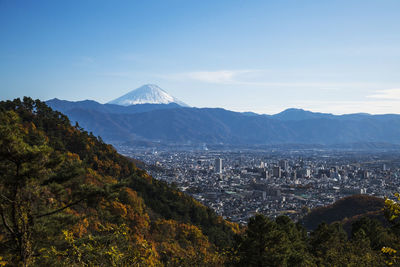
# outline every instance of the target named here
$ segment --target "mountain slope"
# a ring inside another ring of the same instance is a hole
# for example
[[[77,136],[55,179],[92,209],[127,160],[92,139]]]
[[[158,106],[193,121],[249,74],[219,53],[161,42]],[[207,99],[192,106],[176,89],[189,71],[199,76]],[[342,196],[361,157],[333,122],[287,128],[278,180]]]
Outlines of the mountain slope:
[[[187,106],[186,104],[174,97],[170,95],[166,92],[156,85],[150,84],[146,84],[112,101],[108,102],[108,104],[113,104],[125,106],[133,105],[138,104],[166,104],[175,103],[181,106]]]
[[[209,209],[190,197],[162,182],[154,179],[143,170],[137,168],[131,160],[118,154],[111,145],[106,144],[79,127],[72,127],[68,118],[64,115],[51,109],[42,102],[25,97],[23,102],[19,100],[0,102],[0,150],[1,182],[0,193],[10,201],[2,202],[1,215],[4,219],[0,225],[0,256],[2,261],[21,265],[54,266],[102,266],[149,266],[176,265],[187,266],[194,262],[200,265],[219,265],[221,259],[216,253],[216,249],[229,246],[232,241],[234,232],[238,230],[237,226],[224,220]]]
[[[345,220],[350,220],[354,217],[357,217],[371,215],[379,215],[383,220],[384,199],[366,195],[355,195],[343,198],[337,201],[333,204],[325,207],[320,207],[313,210],[301,220],[302,223],[307,229],[312,230],[316,229],[320,224],[324,222],[329,224],[335,222],[339,222]]]

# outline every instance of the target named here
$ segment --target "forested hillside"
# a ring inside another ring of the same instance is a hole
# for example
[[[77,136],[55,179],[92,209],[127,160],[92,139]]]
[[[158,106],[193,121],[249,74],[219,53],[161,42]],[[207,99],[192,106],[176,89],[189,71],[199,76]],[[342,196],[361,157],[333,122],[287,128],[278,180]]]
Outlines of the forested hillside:
[[[50,109],[46,104],[28,98],[0,103],[0,146],[1,204],[0,253],[3,263],[19,265],[42,265],[89,266],[136,265],[144,266],[159,265],[221,265],[223,260],[217,251],[230,246],[238,227],[220,218],[211,210],[200,204],[192,198],[151,177],[144,171],[137,168],[132,161],[118,154],[112,147],[90,133],[86,132],[77,125],[72,127],[67,117]]]
[[[109,145],[76,125],[71,127],[68,117],[51,109],[41,101],[24,98],[0,103],[0,266],[363,266],[373,266],[398,265],[398,251],[400,247],[400,225],[398,218],[400,207],[396,202],[387,200],[385,206],[390,227],[385,227],[378,221],[365,217],[359,218],[352,223],[350,235],[346,234],[341,223],[321,224],[312,232],[307,232],[299,223],[295,223],[285,216],[270,219],[260,215],[251,218],[247,226],[242,228],[219,217],[210,209],[163,182],[155,180],[144,171],[135,166],[134,161],[120,155]],[[345,207],[338,203],[334,212],[339,208],[346,214]],[[336,218],[334,213],[326,218]]]
[[[337,201],[331,205],[314,209],[301,220],[302,224],[309,230],[313,230],[317,228],[319,224],[324,223],[322,222],[329,223],[338,222],[352,220],[357,217],[364,216],[376,217],[382,220],[384,220],[383,216],[384,200],[381,198],[365,195],[353,195],[341,199]]]

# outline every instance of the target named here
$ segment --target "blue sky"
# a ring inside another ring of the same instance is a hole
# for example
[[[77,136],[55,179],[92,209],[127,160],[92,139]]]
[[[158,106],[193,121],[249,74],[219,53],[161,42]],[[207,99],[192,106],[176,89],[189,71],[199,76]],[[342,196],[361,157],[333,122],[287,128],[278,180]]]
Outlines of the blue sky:
[[[88,0],[76,1],[40,0],[34,1],[0,0],[0,99],[10,99],[26,95],[44,100],[55,98],[74,100],[92,99],[104,103],[146,83],[153,83],[190,105],[198,107],[221,107],[238,111],[252,111],[260,113],[276,113],[291,107],[338,114],[359,112],[378,113],[400,113],[400,1],[369,0],[356,1],[284,1],[189,1],[114,1]]]

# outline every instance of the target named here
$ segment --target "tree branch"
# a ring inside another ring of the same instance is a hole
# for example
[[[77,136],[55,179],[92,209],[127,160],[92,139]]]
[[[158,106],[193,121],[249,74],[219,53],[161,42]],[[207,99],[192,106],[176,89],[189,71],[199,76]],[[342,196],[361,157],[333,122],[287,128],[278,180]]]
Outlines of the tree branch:
[[[0,196],[6,200],[11,203],[16,202],[14,201],[13,201],[8,198],[2,194],[0,194]]]
[[[52,215],[62,211],[74,205],[75,205],[84,200],[84,198],[83,198],[79,200],[78,200],[67,205],[63,207],[53,211],[46,213],[34,216],[36,217],[34,218],[39,218]]]
[[[0,212],[3,224],[8,231],[13,235],[15,234],[14,232],[8,224],[4,216],[4,212],[3,207],[4,206],[0,205]]]

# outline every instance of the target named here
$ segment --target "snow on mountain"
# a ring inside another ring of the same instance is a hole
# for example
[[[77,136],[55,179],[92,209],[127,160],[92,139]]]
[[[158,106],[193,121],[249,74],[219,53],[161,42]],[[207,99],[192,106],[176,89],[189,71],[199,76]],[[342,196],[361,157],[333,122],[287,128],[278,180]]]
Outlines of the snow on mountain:
[[[125,106],[133,105],[138,104],[164,104],[175,103],[181,106],[187,107],[188,105],[174,97],[170,95],[166,92],[156,85],[150,84],[146,84],[112,101],[108,102],[108,104],[113,104]]]

